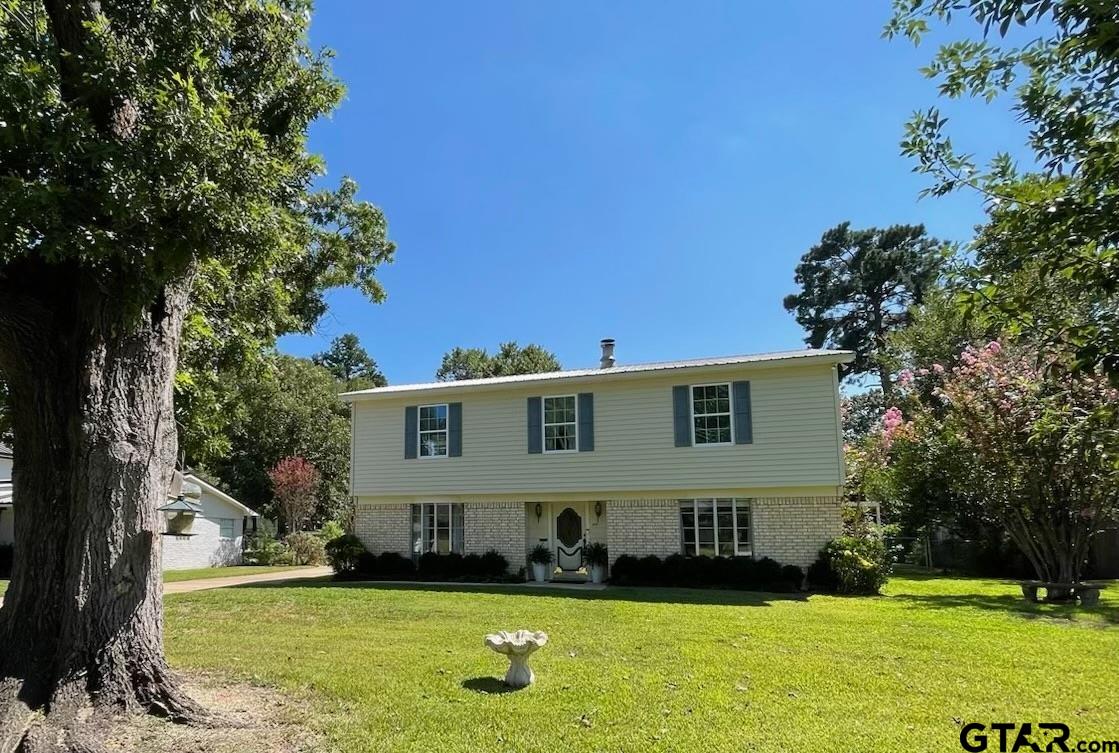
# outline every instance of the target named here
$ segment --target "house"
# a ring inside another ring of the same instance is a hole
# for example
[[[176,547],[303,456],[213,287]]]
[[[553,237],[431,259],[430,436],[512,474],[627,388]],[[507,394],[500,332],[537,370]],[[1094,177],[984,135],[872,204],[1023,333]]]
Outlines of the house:
[[[847,351],[810,350],[662,363],[614,365],[613,340],[604,340],[600,368],[450,382],[390,386],[343,394],[352,407],[351,490],[356,502],[355,532],[370,551],[405,554],[500,551],[515,571],[526,563],[526,552],[540,543],[550,548],[560,569],[573,572],[581,565],[582,548],[593,541],[607,544],[611,564],[621,555],[747,555],[806,567],[824,543],[841,532],[843,465],[837,367],[853,358]]]
[[[177,473],[175,494],[161,510],[165,523],[162,545],[163,570],[188,569],[240,564],[241,560],[243,535],[256,529],[257,513],[197,475],[188,473],[181,476]],[[14,510],[12,502],[13,476],[13,452],[0,444],[0,546],[14,543]]]
[[[0,442],[0,545],[11,544],[14,539],[12,511],[12,492],[13,488],[12,475],[13,455],[11,449]]]
[[[201,477],[189,472],[182,476],[178,495],[161,508],[166,521],[162,540],[162,561],[164,570],[174,570],[236,565],[241,563],[244,535],[256,530],[258,514]]]

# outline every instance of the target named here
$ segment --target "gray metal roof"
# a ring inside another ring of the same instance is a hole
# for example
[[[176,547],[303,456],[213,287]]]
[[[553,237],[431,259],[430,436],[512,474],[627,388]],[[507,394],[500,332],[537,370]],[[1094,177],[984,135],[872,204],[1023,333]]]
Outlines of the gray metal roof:
[[[853,352],[845,350],[805,349],[801,350],[674,361],[614,366],[609,368],[593,368],[455,381],[395,385],[345,393],[340,396],[345,400],[351,401],[438,390],[457,390],[500,386],[504,385],[542,383],[567,380],[579,380],[590,381],[622,375],[664,371],[700,369],[737,365],[780,365],[800,362],[845,363],[853,359]]]

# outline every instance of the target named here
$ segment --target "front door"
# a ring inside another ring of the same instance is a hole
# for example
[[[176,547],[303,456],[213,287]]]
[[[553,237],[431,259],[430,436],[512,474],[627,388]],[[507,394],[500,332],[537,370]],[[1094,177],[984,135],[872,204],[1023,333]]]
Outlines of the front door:
[[[566,571],[573,571],[582,566],[583,528],[581,515],[570,507],[565,507],[556,518],[557,562],[560,569]]]

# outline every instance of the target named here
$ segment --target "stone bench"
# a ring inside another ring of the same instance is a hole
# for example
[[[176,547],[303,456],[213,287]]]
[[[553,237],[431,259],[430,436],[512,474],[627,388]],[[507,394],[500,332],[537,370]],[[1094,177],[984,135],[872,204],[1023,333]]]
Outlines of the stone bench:
[[[1039,581],[1024,581],[1020,583],[1022,595],[1028,603],[1039,603],[1038,593],[1039,589],[1045,589],[1047,601],[1052,591],[1056,590],[1068,592],[1071,599],[1078,599],[1083,606],[1094,606],[1098,604],[1100,592],[1108,584],[1087,582],[1075,583],[1063,583]]]

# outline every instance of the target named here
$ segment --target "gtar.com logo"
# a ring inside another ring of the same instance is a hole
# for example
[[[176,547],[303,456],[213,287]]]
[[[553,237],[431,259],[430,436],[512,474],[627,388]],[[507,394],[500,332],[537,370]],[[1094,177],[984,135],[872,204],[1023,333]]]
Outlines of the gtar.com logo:
[[[1060,751],[1066,753],[1073,751],[1088,753],[1119,753],[1119,740],[1082,740],[1071,743],[1069,726],[1062,723],[1039,723],[1035,725],[1029,722],[1021,723],[995,722],[988,724],[972,722],[963,725],[960,734],[960,743],[963,749],[971,753],[981,753],[988,751],[1003,753],[1017,753],[1022,750],[1036,753]]]

